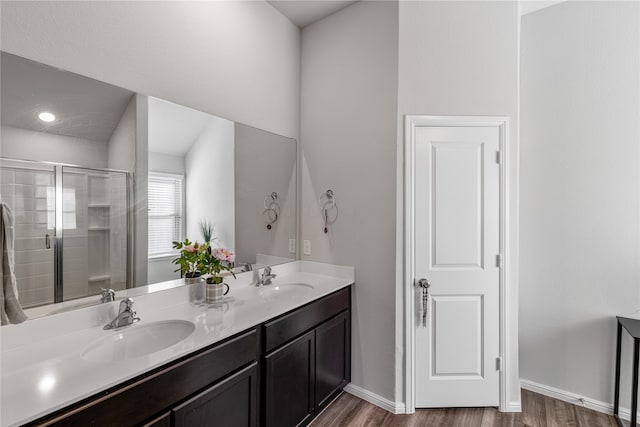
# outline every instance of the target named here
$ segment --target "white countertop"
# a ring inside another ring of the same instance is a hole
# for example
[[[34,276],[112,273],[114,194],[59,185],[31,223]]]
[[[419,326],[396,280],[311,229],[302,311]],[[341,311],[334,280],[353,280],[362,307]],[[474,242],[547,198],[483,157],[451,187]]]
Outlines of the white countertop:
[[[183,320],[195,323],[195,331],[183,341],[158,352],[124,361],[106,363],[87,361],[81,357],[83,350],[96,340],[119,331],[105,331],[102,327],[116,316],[119,301],[31,320],[19,325],[11,325],[0,327],[0,426],[20,425],[48,414],[200,349],[222,340],[354,283],[354,268],[302,261],[272,267],[278,276],[270,287],[291,283],[304,283],[312,285],[313,289],[273,297],[269,295],[271,289],[252,286],[253,273],[238,274],[237,279],[225,278],[231,289],[226,303],[210,305],[190,302],[189,293],[195,291],[193,286],[172,287],[175,283],[168,283],[161,288],[170,288],[159,292],[134,296],[134,309],[142,320],[127,329],[163,320]]]

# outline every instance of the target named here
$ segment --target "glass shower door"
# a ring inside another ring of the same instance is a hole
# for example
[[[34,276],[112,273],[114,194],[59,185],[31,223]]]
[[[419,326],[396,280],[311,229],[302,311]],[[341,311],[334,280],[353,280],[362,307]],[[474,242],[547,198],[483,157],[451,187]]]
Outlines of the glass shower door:
[[[64,300],[99,294],[102,287],[117,290],[125,289],[127,284],[128,223],[127,194],[127,173],[118,172],[62,166],[62,231]]]
[[[55,170],[54,166],[36,162],[18,161],[2,159],[0,163],[0,200],[12,210],[14,215],[14,250],[15,270],[20,301],[24,308],[55,302],[54,294],[56,273],[55,255],[54,251],[56,220]]]

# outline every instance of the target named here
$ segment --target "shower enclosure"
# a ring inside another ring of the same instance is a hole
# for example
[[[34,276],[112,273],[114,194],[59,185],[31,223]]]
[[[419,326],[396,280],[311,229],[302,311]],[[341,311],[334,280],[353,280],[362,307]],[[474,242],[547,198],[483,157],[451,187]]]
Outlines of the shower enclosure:
[[[15,271],[21,304],[25,308],[99,294],[101,288],[124,289],[131,283],[130,240],[130,174],[122,171],[79,167],[60,164],[0,158],[0,199],[11,208],[14,214],[15,254]]]

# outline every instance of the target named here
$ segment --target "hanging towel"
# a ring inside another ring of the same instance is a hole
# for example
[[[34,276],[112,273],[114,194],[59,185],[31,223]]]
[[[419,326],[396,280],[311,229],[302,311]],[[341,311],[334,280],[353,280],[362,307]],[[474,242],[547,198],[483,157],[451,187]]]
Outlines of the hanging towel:
[[[4,203],[0,202],[0,246],[2,253],[2,259],[0,265],[0,274],[2,277],[2,292],[0,292],[0,323],[3,325],[10,323],[23,323],[27,318],[19,302],[18,297],[17,283],[14,271],[14,242],[13,213],[9,207]]]

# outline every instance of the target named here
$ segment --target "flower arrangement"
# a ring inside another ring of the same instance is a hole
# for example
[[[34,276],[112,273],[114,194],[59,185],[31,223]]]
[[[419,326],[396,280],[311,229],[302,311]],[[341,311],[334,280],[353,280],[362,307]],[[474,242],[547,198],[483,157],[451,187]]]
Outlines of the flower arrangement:
[[[187,278],[193,278],[198,277],[205,271],[205,259],[208,254],[208,244],[199,244],[197,241],[193,243],[187,239],[183,242],[173,241],[173,248],[179,250],[180,256],[172,261],[172,262],[180,267],[174,271],[180,271],[181,275]]]
[[[232,270],[232,264],[236,258],[234,252],[224,248],[215,248],[210,255],[206,250],[203,259],[203,273],[211,275],[206,280],[208,284],[218,284],[222,283],[222,277],[218,275],[223,271],[229,271],[235,279],[235,275]]]

